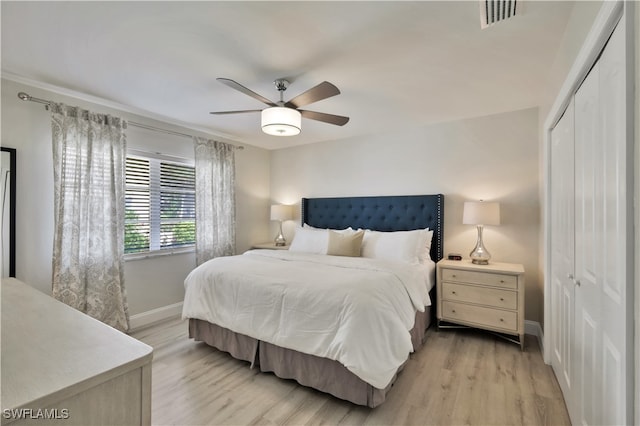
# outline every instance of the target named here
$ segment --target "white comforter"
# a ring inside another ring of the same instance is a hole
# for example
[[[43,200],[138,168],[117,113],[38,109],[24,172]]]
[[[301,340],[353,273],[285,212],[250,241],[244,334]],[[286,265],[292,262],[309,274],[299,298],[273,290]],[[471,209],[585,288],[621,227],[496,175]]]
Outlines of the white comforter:
[[[377,388],[384,388],[389,384],[397,370],[407,359],[412,347],[409,330],[413,327],[416,310],[423,311],[430,303],[424,266],[373,259],[330,256],[268,250],[252,250],[243,255],[215,258],[194,269],[185,280],[186,294],[181,317],[201,319],[266,342],[305,353],[336,360],[361,379]]]

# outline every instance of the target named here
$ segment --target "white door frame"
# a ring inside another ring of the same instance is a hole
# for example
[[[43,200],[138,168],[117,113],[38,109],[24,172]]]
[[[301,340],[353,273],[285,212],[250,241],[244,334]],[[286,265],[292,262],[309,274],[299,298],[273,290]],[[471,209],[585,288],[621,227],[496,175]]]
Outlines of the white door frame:
[[[636,29],[634,3],[618,0],[604,2],[573,64],[552,106],[543,126],[543,250],[544,286],[544,319],[543,354],[545,363],[550,364],[551,360],[551,309],[551,256],[549,228],[551,221],[550,161],[551,143],[551,132],[559,120],[574,94],[599,56],[619,20],[624,15],[626,22],[626,38],[628,58],[627,63],[627,74],[630,82],[636,80],[634,50],[635,46],[634,31],[640,31],[640,27]],[[635,395],[631,397],[630,401],[640,401],[640,375],[636,370],[636,384]],[[635,299],[640,301],[640,289],[638,283],[640,277],[635,276]],[[635,108],[633,96],[628,99],[627,111],[633,112]],[[628,115],[628,125],[633,126],[635,116]],[[636,327],[640,329],[640,319],[636,314]],[[636,245],[640,244],[637,240],[640,233],[636,228]],[[636,330],[636,339],[640,339],[640,330]],[[640,415],[640,409],[636,408],[636,420]],[[638,211],[638,202],[636,198],[634,208]],[[632,129],[629,133],[631,138],[635,133]],[[640,354],[636,353],[635,358],[637,363]],[[639,147],[640,141],[636,141],[635,147]],[[640,347],[640,342],[636,341],[636,348]],[[636,265],[636,274],[640,268]],[[640,136],[640,129],[635,130]],[[632,82],[629,87],[635,87]],[[635,188],[636,193],[640,188]],[[640,171],[636,170],[636,176]]]

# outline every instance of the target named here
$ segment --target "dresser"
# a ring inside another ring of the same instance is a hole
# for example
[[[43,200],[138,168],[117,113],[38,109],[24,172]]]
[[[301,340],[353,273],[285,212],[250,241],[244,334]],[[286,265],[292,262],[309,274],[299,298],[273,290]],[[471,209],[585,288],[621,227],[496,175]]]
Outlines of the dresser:
[[[437,265],[437,316],[439,328],[461,325],[498,332],[503,337],[507,337],[524,348],[524,297],[525,291],[524,268],[518,264],[492,262],[488,265],[477,265],[468,260],[457,261],[441,260]]]
[[[2,425],[40,424],[45,425],[151,425],[151,373],[152,351],[151,347],[96,320],[13,278],[3,279],[1,285],[2,308],[1,317],[1,353]]]

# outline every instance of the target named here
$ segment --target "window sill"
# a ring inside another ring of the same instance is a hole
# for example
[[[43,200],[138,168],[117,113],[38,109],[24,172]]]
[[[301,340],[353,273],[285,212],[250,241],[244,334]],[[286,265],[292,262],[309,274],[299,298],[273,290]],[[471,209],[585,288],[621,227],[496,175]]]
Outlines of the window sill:
[[[125,254],[124,258],[125,262],[134,261],[167,256],[186,254],[191,253],[195,253],[195,247],[187,247],[189,248],[175,249],[161,250],[150,252],[146,252],[129,254]]]

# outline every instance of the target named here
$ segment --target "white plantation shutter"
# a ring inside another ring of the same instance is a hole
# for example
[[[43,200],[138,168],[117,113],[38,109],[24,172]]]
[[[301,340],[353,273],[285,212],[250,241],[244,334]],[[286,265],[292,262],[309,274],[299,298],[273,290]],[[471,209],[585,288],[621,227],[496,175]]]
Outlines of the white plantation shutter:
[[[193,166],[181,165],[173,163],[160,162],[160,248],[170,248],[186,246],[191,246],[195,244],[195,171]]]
[[[150,212],[151,208],[150,199],[150,165],[148,159],[126,157],[126,182],[125,205],[125,254],[145,251],[149,251],[150,247]]]
[[[195,171],[193,165],[158,155],[149,156],[137,155],[128,155],[126,163],[126,198],[125,253],[133,253],[148,252],[194,246],[195,242]]]

